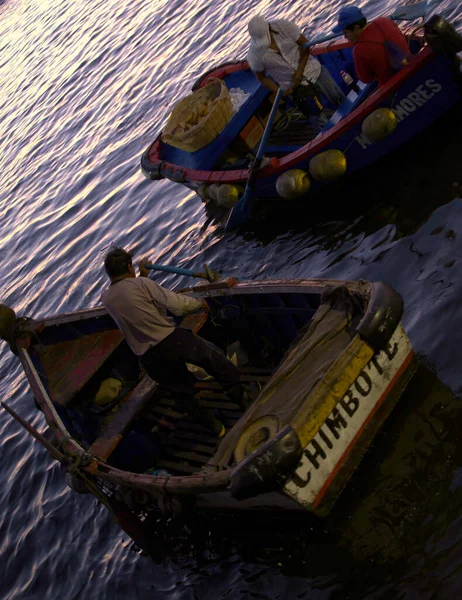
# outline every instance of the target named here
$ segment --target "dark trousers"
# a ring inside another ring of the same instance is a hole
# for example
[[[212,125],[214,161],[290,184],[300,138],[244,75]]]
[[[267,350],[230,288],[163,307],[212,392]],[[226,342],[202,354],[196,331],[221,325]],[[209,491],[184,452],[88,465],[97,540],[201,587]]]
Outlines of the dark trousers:
[[[186,412],[198,420],[214,429],[212,425],[204,415],[194,398],[196,391],[194,385],[197,380],[186,367],[187,362],[203,368],[223,386],[232,400],[241,403],[244,389],[239,380],[240,376],[238,370],[234,365],[216,346],[185,329],[176,328],[171,334],[140,357],[140,361],[146,372],[151,378],[171,391],[178,409]]]
[[[303,94],[298,94],[295,92],[292,97],[297,107],[303,114],[309,118],[312,125],[316,131],[320,131],[329,120],[333,113],[329,106],[326,111],[322,107],[318,107],[313,99],[303,98]],[[320,74],[317,79],[314,88],[318,93],[319,99],[322,94],[333,108],[337,108],[345,98],[344,93],[332,77],[326,67],[322,66]],[[298,87],[303,87],[303,83],[302,85]]]

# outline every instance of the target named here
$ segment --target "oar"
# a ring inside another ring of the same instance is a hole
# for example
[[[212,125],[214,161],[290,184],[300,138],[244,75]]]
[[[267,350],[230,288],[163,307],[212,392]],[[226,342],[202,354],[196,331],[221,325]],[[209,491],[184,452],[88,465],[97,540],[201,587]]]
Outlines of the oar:
[[[1,406],[2,406],[36,439],[42,444],[55,459],[63,463],[69,462],[71,459],[63,454],[58,450],[41,434],[31,425],[18,414],[10,407],[4,402],[1,402]]]
[[[413,20],[425,17],[427,5],[427,0],[422,1],[414,4],[404,5],[396,8],[393,14],[389,18],[393,20]],[[343,35],[343,31],[338,33],[332,33],[316,37],[307,42],[304,46],[306,48],[334,39]]]
[[[425,17],[427,6],[427,0],[423,0],[420,2],[412,3],[397,7],[393,13],[389,18],[393,20],[409,20],[411,21],[416,19]]]
[[[260,166],[267,141],[272,130],[272,126],[283,91],[282,88],[279,88],[274,101],[261,141],[257,153],[250,170],[243,196],[241,198],[232,209],[226,223],[225,228],[226,231],[233,229],[245,221],[250,215],[253,203],[251,200],[250,194],[255,182],[256,177],[256,173]]]
[[[209,265],[204,264],[204,272],[195,272],[191,270],[183,268],[170,266],[166,265],[156,264],[151,264],[149,265],[145,265],[146,269],[168,272],[182,275],[187,276],[206,279],[211,282],[217,280],[220,276],[220,274],[210,269]]]

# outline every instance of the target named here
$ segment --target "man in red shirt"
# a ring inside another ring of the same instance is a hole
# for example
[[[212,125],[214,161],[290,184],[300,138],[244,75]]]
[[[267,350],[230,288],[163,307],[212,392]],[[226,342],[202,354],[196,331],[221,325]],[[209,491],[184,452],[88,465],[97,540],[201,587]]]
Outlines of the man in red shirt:
[[[337,26],[332,30],[336,33],[343,32],[347,40],[354,44],[353,54],[357,78],[365,83],[369,83],[376,79],[379,86],[383,85],[401,68],[407,64],[410,54],[406,38],[399,28],[392,20],[382,17],[376,19],[369,23],[360,9],[354,6],[350,6],[340,9]]]

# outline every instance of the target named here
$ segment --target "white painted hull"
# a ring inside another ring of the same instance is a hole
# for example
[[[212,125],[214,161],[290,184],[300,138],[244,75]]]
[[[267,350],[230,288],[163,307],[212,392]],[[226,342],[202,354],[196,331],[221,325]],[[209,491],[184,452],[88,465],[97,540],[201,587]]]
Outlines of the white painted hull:
[[[413,352],[410,342],[402,326],[399,324],[389,343],[387,349],[376,354],[369,362],[304,449],[299,466],[291,479],[284,488],[284,492],[307,510],[313,512],[322,512],[323,503],[331,488],[339,486],[338,478],[342,469],[347,463],[351,453],[357,449],[369,432],[370,425],[375,431],[380,426],[372,422],[402,376],[406,374],[408,379],[412,373],[406,373],[412,362]],[[348,466],[349,473],[342,472],[343,485],[359,461],[362,453],[357,456],[356,463]],[[381,422],[387,415],[381,414]],[[397,393],[395,400],[399,397]]]

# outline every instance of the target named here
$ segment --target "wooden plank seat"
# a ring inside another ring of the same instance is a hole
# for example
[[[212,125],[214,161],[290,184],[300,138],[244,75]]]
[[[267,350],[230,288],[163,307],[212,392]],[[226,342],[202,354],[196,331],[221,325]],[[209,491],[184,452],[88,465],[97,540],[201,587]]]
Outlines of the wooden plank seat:
[[[150,412],[166,417],[173,421],[178,420],[184,417],[184,413],[175,410],[167,406],[163,406],[156,404],[150,408]]]
[[[146,416],[154,422],[168,434],[168,441],[163,450],[161,458],[156,463],[156,468],[162,468],[174,474],[186,475],[198,472],[204,467],[216,451],[219,441],[216,436],[205,427],[186,415],[175,410],[173,398],[163,396],[156,398],[156,402],[145,411]]]
[[[347,95],[341,105],[337,109],[327,124],[323,127],[322,132],[323,133],[336,125],[342,120],[344,119],[364,101],[369,97],[376,87],[376,81],[366,84],[358,80],[358,86],[361,90],[357,93],[351,89]]]
[[[88,451],[102,460],[107,460],[115,449],[125,433],[129,430],[136,418],[143,412],[143,418],[153,422],[169,433],[169,440],[160,460],[156,464],[157,469],[163,468],[175,474],[190,474],[198,472],[210,459],[216,451],[219,440],[202,425],[175,409],[175,402],[168,391],[158,387],[146,374],[137,385],[120,403],[114,410],[98,437]],[[198,382],[198,398],[201,405],[209,410],[218,409],[226,427],[231,428],[240,417],[242,413],[238,405],[228,400],[220,385],[213,381]],[[263,384],[268,378],[268,369],[250,369],[250,373],[242,375],[246,382],[259,381]]]
[[[103,460],[107,460],[115,449],[125,433],[128,431],[134,421],[146,407],[156,389],[157,385],[149,376],[145,375],[143,377],[135,387],[120,403],[114,410],[109,419],[103,428],[98,438],[94,441],[89,450],[90,453]]]
[[[156,468],[162,468],[174,474],[185,475],[199,472],[209,461],[216,451],[221,442],[213,433],[190,417],[175,410],[175,402],[167,390],[160,389],[155,401],[145,410],[143,417],[157,424],[162,431],[167,435],[168,441],[163,450],[162,455],[156,464]],[[231,429],[242,415],[242,411],[237,404],[230,401],[220,385],[212,380],[199,382],[195,385],[198,390],[197,397],[201,406],[209,410],[219,410],[219,417],[227,429]],[[259,382],[262,387],[271,374],[271,369],[250,367],[245,367],[240,369],[245,386],[253,382]]]
[[[196,443],[194,439],[183,439],[175,437],[171,441],[172,447],[178,448],[199,453],[204,454],[209,456],[209,458],[213,455],[214,451],[214,446],[198,443]]]
[[[177,428],[172,436],[172,441],[176,441],[178,439],[185,442],[189,442],[192,446],[197,443],[208,445],[212,447],[214,452],[217,441],[216,437],[209,433],[204,429],[202,432],[190,431],[186,429],[181,430],[180,428]]]
[[[285,154],[296,150],[310,142],[316,138],[317,132],[305,117],[300,120],[289,122],[285,128],[280,130],[274,128],[267,143],[266,154],[274,154],[278,153]]]

